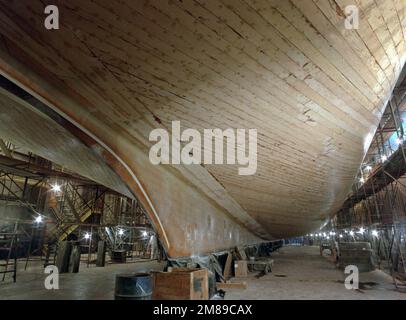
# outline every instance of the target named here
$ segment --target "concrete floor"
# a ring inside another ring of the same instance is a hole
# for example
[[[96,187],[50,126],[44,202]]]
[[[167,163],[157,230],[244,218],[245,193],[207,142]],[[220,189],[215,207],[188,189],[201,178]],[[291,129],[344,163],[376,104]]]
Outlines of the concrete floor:
[[[336,268],[332,262],[330,257],[321,257],[318,246],[308,246],[302,247],[288,246],[281,249],[273,254],[274,263],[273,272],[258,279],[252,273],[248,278],[237,281],[247,281],[247,289],[227,289],[225,299],[320,299],[335,300],[358,299],[399,299],[406,300],[406,294],[396,291],[390,276],[379,270],[359,274],[360,290],[347,290],[344,285],[345,276],[343,271]]]
[[[121,273],[145,272],[153,270],[160,271],[164,269],[165,263],[159,263],[154,260],[139,260],[136,262],[132,262],[124,264],[108,264],[104,267],[95,267],[94,265],[87,268],[86,262],[81,264],[79,273],[70,273],[60,274],[59,285],[59,290],[49,290],[45,289],[44,284],[45,277],[49,275],[43,273],[43,268],[39,262],[32,262],[27,270],[23,271],[24,265],[24,261],[19,262],[19,268],[23,269],[17,273],[17,282],[13,283],[10,275],[6,276],[10,279],[6,282],[0,282],[0,300],[23,300],[28,299],[37,300],[42,299],[53,300],[57,299],[70,300],[103,300],[114,299],[115,275]]]
[[[366,273],[360,273],[360,290],[347,290],[344,286],[344,273],[336,268],[329,257],[320,257],[319,252],[319,247],[296,247],[288,246],[273,254],[274,263],[273,272],[258,279],[252,274],[242,280],[247,282],[247,289],[227,289],[225,299],[327,299],[331,300],[344,299],[406,299],[406,294],[397,292],[392,283],[392,278],[383,272],[378,270]],[[149,270],[162,270],[165,264],[154,261],[142,261],[124,264],[109,264],[103,268],[91,267],[86,269],[86,264],[82,264],[79,274],[60,274],[60,290],[45,290],[44,283],[45,276],[39,263],[32,263],[27,271],[19,271],[17,283],[7,282],[0,282],[0,299],[114,299],[114,291],[115,275],[119,273],[148,271]],[[22,269],[24,265],[22,261],[20,266]]]

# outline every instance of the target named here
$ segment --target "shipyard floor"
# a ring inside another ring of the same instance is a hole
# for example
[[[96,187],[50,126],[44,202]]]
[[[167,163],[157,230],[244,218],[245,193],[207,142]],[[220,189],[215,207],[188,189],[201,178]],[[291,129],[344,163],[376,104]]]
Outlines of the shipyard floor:
[[[11,278],[5,283],[0,281],[0,299],[9,300],[24,300],[29,299],[36,300],[40,299],[51,300],[59,299],[66,300],[107,300],[114,299],[115,275],[122,273],[145,272],[153,270],[162,271],[166,263],[160,263],[155,260],[144,260],[140,260],[123,264],[108,264],[104,267],[95,267],[94,265],[88,268],[85,262],[81,264],[79,273],[68,273],[60,274],[59,283],[59,290],[49,290],[45,289],[44,284],[45,277],[49,275],[43,273],[43,269],[40,263],[33,263],[24,271],[17,272],[17,282],[13,283]],[[25,261],[21,261],[18,267],[23,270]]]
[[[247,289],[228,289],[225,298],[230,299],[322,299],[330,300],[381,299],[398,299],[406,300],[406,293],[401,293],[395,290],[391,277],[382,271],[378,270],[359,274],[359,290],[346,290],[344,283],[345,276],[342,270],[337,269],[332,262],[330,257],[320,256],[320,250],[318,246],[286,246],[273,254],[274,264],[272,272],[260,278],[256,278],[255,274],[251,274],[246,280],[247,284]]]
[[[379,270],[360,274],[360,290],[347,290],[344,286],[344,273],[336,268],[328,257],[321,257],[319,253],[319,247],[305,247],[286,246],[273,254],[274,263],[273,272],[257,279],[254,274],[243,280],[247,282],[247,289],[227,289],[225,299],[342,299],[406,299],[406,293],[397,292],[394,287],[390,276]],[[26,271],[19,272],[16,285],[10,281],[4,283],[0,281],[0,299],[114,299],[114,280],[116,274],[126,272],[139,272],[151,270],[162,270],[165,264],[154,261],[139,261],[134,263],[120,264],[109,264],[103,268],[81,266],[80,272],[76,274],[60,274],[60,290],[45,290],[44,285],[44,279],[46,275],[42,273],[40,267],[34,265]]]

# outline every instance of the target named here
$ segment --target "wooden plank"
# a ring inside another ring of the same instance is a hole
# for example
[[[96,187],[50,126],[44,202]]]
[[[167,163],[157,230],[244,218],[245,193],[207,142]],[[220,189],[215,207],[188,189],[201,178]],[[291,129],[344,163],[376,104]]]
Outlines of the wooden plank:
[[[245,252],[244,247],[240,247],[242,246],[236,248],[238,256],[239,254],[241,258],[241,260],[247,260],[247,256]]]
[[[237,261],[235,261],[234,267],[235,273],[235,277],[246,277],[248,274],[248,266],[247,261],[241,260]]]
[[[226,280],[228,280],[232,275],[232,263],[233,257],[232,259],[232,254],[228,253],[227,256],[224,268],[223,275]]]

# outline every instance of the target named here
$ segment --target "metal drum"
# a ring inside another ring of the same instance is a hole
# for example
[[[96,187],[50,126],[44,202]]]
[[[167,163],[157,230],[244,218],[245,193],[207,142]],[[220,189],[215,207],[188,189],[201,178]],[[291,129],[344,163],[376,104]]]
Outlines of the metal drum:
[[[150,300],[152,293],[152,276],[147,273],[136,273],[134,274],[122,274],[116,275],[115,292],[115,300]]]

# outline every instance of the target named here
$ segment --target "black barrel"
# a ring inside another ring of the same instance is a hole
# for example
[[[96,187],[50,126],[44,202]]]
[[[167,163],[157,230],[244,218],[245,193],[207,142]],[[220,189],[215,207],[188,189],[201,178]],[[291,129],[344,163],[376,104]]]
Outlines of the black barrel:
[[[145,273],[137,273],[133,274],[122,274],[116,275],[115,292],[115,300],[150,300],[152,293],[152,278],[151,274]]]

